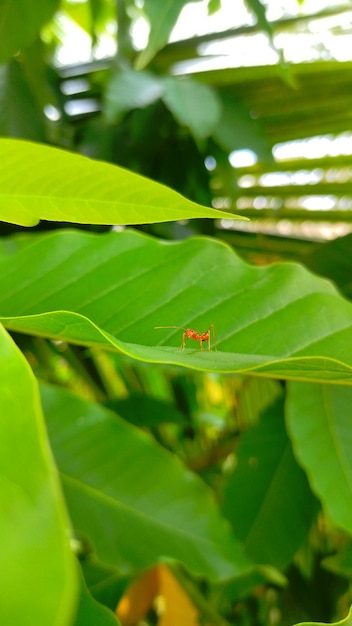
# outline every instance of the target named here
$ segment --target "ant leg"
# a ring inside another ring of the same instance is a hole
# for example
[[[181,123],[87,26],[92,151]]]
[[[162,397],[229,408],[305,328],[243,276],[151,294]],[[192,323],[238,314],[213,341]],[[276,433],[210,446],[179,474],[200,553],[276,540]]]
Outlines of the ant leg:
[[[180,346],[181,351],[184,351],[185,347],[185,334],[187,333],[183,333],[182,337],[182,341],[181,348]]]
[[[202,341],[200,338],[200,350],[203,351]]]
[[[211,331],[212,329],[213,336],[214,350],[217,351],[216,341],[216,337],[214,325],[212,324],[210,327]]]

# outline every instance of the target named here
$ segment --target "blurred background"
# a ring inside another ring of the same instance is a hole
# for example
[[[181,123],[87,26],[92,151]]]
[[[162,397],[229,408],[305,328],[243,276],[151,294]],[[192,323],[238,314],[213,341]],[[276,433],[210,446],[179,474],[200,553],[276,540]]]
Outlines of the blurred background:
[[[352,88],[352,7],[350,2],[303,0],[203,0],[193,3],[175,0],[163,11],[163,4],[154,0],[46,0],[23,12],[22,1],[8,11],[6,3],[0,8],[2,31],[0,52],[0,135],[44,142],[127,167],[170,186],[194,201],[249,216],[250,222],[226,220],[213,223],[209,220],[148,226],[143,229],[166,238],[182,238],[198,233],[214,234],[234,246],[242,256],[258,264],[283,259],[299,260],[318,271],[321,244],[350,234],[352,210],[352,112],[350,103]]]

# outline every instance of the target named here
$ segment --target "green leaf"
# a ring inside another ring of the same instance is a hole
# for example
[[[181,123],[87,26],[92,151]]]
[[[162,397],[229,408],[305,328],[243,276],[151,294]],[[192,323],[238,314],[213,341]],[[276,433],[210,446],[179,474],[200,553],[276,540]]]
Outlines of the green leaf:
[[[302,255],[302,262],[312,271],[328,278],[334,282],[349,299],[352,299],[352,283],[351,279],[352,273],[352,264],[351,260],[352,244],[352,233],[335,240],[316,246],[310,254]]]
[[[288,429],[291,436],[296,457],[306,471],[312,488],[321,500],[328,514],[335,523],[351,533],[352,529],[352,460],[351,456],[352,438],[352,432],[350,422],[350,411],[352,400],[352,390],[348,387],[340,387],[303,383],[292,383],[289,388],[287,407],[287,419]]]
[[[272,162],[273,160],[270,143],[265,136],[264,129],[260,120],[252,119],[249,111],[236,96],[223,93],[221,97],[222,109],[222,114],[219,123],[215,129],[213,135],[214,140],[226,151],[230,151],[244,149],[251,149],[256,153],[259,159],[265,162]]]
[[[57,9],[60,3],[59,0],[42,0],[38,2],[34,0],[3,0],[0,4],[0,39],[1,43],[0,52],[0,62],[6,61],[16,52],[32,43],[42,26],[47,22]]]
[[[187,126],[196,138],[205,138],[211,134],[219,121],[221,114],[221,108],[219,99],[215,91],[210,87],[189,78],[179,78],[169,77],[165,79],[165,91],[162,99],[173,115],[179,124]]]
[[[25,78],[23,64],[13,59],[11,62],[0,67],[0,131],[1,135],[16,137],[26,137],[30,139],[39,141],[44,139],[44,117]]]
[[[54,148],[17,140],[0,139],[0,220],[27,226],[34,226],[40,219],[47,220],[75,222],[85,224],[131,224],[160,222],[200,217],[217,218],[229,217],[230,214],[197,205],[164,186],[129,171],[107,163],[91,160],[85,157]]]
[[[131,70],[126,70],[114,74],[108,85],[105,98],[105,113],[108,121],[114,121],[121,113],[136,108],[144,108],[159,99],[162,95],[164,91],[164,81],[150,72],[144,71],[139,72]]]
[[[61,475],[70,513],[76,530],[88,536],[96,551],[99,560],[117,567],[125,573],[132,573],[146,568],[164,558],[177,559],[195,573],[218,579],[228,578],[249,568],[239,545],[232,536],[226,523],[221,517],[207,488],[198,478],[183,468],[179,460],[163,449],[147,435],[98,405],[84,401],[64,391],[44,386],[42,396],[51,442]]]
[[[0,518],[1,551],[0,556],[0,607],[1,623],[13,626],[30,626],[34,624],[49,624],[55,626],[70,626],[74,607],[76,591],[76,572],[74,560],[69,547],[69,525],[45,431],[36,381],[25,359],[4,329],[0,326],[0,473],[2,512]]]
[[[249,8],[254,14],[256,16],[259,27],[270,36],[272,40],[273,32],[272,25],[268,20],[266,16],[266,10],[264,4],[259,0],[244,0]]]
[[[75,621],[73,626],[118,626],[120,623],[115,615],[108,609],[93,598],[88,590],[84,580],[83,575],[81,575],[81,592]]]
[[[153,58],[158,51],[165,45],[183,7],[187,4],[189,0],[163,0],[162,5],[159,0],[144,0],[143,9],[149,21],[151,29],[147,46],[140,54],[136,62],[136,69],[143,69]]]
[[[350,609],[349,613],[346,618],[343,619],[337,622],[332,623],[331,626],[352,626],[352,609]],[[298,626],[326,626],[328,625],[324,622],[325,623],[319,622],[302,622],[298,624],[295,625]]]
[[[166,423],[172,423],[185,426],[187,423],[186,417],[173,405],[163,401],[144,395],[132,395],[127,398],[118,400],[111,400],[106,404],[107,408],[113,410],[126,420],[138,427],[146,426],[150,428],[156,427]]]
[[[317,510],[316,502],[311,492],[305,475],[294,459],[291,445],[284,426],[284,405],[282,396],[277,402],[265,411],[259,425],[249,430],[242,435],[236,455],[237,461],[235,469],[225,484],[222,509],[236,530],[236,534],[244,543],[247,551],[255,563],[270,564],[282,568],[287,566],[295,553],[306,539],[312,522]]]
[[[61,231],[52,234],[8,239],[0,254],[0,318],[9,329],[64,340],[75,343],[115,349],[142,361],[175,364],[204,371],[245,372],[287,378],[352,383],[352,305],[341,297],[330,283],[311,274],[297,264],[277,264],[267,267],[253,267],[240,260],[227,245],[205,238],[195,238],[175,243],[159,241],[136,232],[128,231],[100,235]],[[205,331],[212,322],[215,326],[218,351],[200,352],[198,343],[189,340],[184,353],[179,349],[183,330],[155,328],[172,324]]]

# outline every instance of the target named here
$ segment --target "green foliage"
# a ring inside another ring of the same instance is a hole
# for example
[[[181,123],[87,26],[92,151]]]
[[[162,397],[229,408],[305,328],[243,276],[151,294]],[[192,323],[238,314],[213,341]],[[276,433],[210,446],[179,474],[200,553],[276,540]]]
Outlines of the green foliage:
[[[48,623],[59,626],[70,623],[74,612],[75,594],[77,586],[74,562],[68,543],[70,526],[47,439],[39,398],[38,385],[28,364],[5,330],[1,327],[0,342],[0,387],[1,401],[0,452],[1,506],[0,527],[2,540],[1,559],[1,580],[0,615],[4,623],[10,623],[16,626],[38,623]],[[45,593],[38,593],[38,589],[45,589]]]
[[[156,566],[167,564],[204,623],[224,625],[351,624],[352,520],[351,407],[351,235],[328,243],[308,239],[304,227],[292,238],[242,233],[232,209],[262,219],[261,205],[277,224],[282,217],[297,224],[308,216],[302,197],[335,195],[337,211],[314,211],[314,219],[349,220],[350,156],[299,157],[287,163],[274,160],[273,148],[277,143],[349,130],[349,65],[330,61],[276,65],[201,70],[205,55],[202,44],[259,33],[301,32],[310,18],[298,16],[270,23],[263,2],[247,0],[256,24],[168,44],[168,38],[186,1],[91,0],[77,4],[50,2],[0,3],[1,60],[0,77],[0,322],[0,479],[2,487],[0,623],[15,625],[91,626],[117,624],[116,607],[128,602],[128,586],[137,580],[142,591],[131,604],[147,625],[167,623],[179,601],[157,588],[148,610],[144,604]],[[114,59],[66,68],[59,67],[56,56],[62,37],[62,24],[70,22],[92,37],[93,46],[116,24],[118,51]],[[133,22],[143,14],[151,26],[147,47],[138,53],[133,44]],[[229,162],[230,151],[251,148],[259,159],[256,165],[234,169]],[[188,328],[211,332],[211,346],[187,338],[184,351],[180,349],[183,332]],[[221,12],[221,2],[209,1],[208,12]],[[319,15],[338,17],[340,9],[330,8]],[[119,612],[120,624],[129,623]]]

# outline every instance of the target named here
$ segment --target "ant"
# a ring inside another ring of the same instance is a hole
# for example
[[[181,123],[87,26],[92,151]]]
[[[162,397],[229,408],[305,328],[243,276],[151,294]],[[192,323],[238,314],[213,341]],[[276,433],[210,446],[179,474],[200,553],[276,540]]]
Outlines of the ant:
[[[185,348],[185,339],[192,339],[200,342],[200,350],[203,351],[203,342],[208,342],[208,351],[211,351],[211,332],[213,335],[213,341],[215,351],[216,349],[216,338],[214,326],[212,323],[209,328],[205,332],[201,333],[193,329],[189,328],[186,329],[182,327],[174,326],[158,326],[154,327],[155,329],[164,328],[177,328],[183,330],[184,332],[182,336],[182,343],[180,348],[183,352]]]

